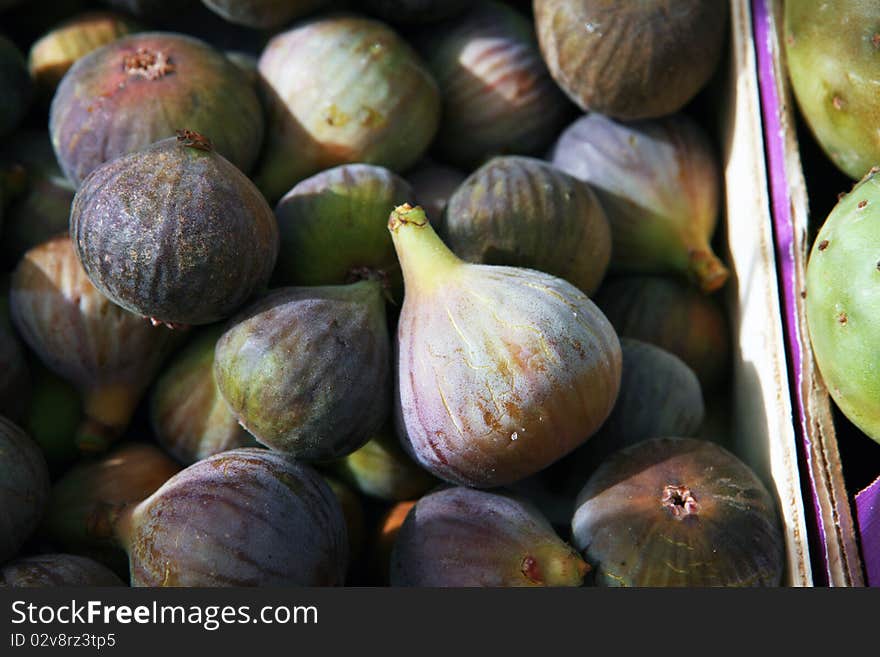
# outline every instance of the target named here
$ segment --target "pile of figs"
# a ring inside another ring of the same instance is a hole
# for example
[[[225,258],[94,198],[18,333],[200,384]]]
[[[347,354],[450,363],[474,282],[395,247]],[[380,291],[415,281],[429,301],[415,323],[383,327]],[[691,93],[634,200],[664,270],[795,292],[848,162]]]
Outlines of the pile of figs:
[[[38,18],[16,6],[0,10],[0,264],[4,267],[0,324],[0,585],[263,586],[775,586],[785,573],[783,530],[772,491],[728,447],[731,342],[722,291],[730,275],[716,231],[724,189],[710,99],[728,29],[726,3],[707,0],[612,2],[581,0],[438,2],[433,0],[139,1],[88,2]]]

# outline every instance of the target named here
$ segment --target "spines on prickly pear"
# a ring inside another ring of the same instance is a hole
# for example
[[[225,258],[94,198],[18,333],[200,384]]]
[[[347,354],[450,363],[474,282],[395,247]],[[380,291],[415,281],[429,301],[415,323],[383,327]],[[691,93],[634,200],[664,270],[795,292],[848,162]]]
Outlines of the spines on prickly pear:
[[[563,280],[535,270],[465,263],[454,255],[434,232],[421,208],[404,205],[394,210],[388,223],[404,273],[405,295],[398,327],[396,418],[405,449],[424,467],[442,479],[469,486],[490,487],[509,484],[541,470],[585,442],[605,420],[617,395],[620,382],[620,348],[617,336],[605,316],[584,293]]]

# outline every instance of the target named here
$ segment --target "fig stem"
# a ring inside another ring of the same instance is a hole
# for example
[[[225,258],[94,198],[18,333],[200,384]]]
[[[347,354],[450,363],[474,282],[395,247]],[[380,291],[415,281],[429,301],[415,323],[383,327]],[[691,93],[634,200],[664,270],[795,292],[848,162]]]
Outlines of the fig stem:
[[[403,273],[405,285],[409,287],[423,284],[431,281],[440,282],[444,281],[449,273],[464,263],[447,247],[436,233],[427,218],[423,208],[406,203],[395,208],[391,213],[388,225]]]
[[[690,251],[688,267],[689,273],[697,282],[704,293],[711,293],[722,287],[729,278],[729,270],[710,249],[695,249]]]

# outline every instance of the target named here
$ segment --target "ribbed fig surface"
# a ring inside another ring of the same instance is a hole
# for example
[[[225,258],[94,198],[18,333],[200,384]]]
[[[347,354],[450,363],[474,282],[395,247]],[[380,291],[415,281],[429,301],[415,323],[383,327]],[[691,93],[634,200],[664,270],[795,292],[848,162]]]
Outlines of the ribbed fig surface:
[[[610,323],[589,298],[571,284],[542,272],[519,268],[469,264],[457,258],[439,239],[421,209],[402,206],[392,213],[389,224],[404,274],[405,296],[398,327],[396,418],[404,446],[419,463],[440,478],[464,485],[487,488],[511,483],[538,472],[587,440],[608,416],[620,385],[620,345]]]
[[[321,170],[341,164],[358,162],[380,165],[401,172],[416,162],[433,139],[439,121],[440,97],[435,81],[413,49],[391,29],[378,21],[348,15],[334,15],[304,22],[274,37],[265,48],[260,59],[259,70],[267,85],[265,92],[268,115],[266,147],[254,179],[270,201],[276,201],[297,182]]]
[[[164,327],[156,327],[115,305],[93,286],[77,258],[69,237],[57,237],[32,249],[20,261],[13,275],[10,297],[11,316],[18,332],[49,369],[76,385],[84,396],[86,421],[79,431],[77,442],[83,451],[102,450],[124,431],[139,400],[172,344],[173,333]]]
[[[275,209],[282,242],[274,278],[280,285],[330,285],[350,283],[365,269],[385,276],[389,283],[400,279],[399,266],[387,228],[387,219],[392,209],[412,196],[412,188],[404,179],[383,167],[365,164],[349,164],[326,170],[298,183],[280,200]]]
[[[28,587],[91,586],[106,587],[127,585],[114,572],[96,561],[81,556],[66,554],[47,554],[17,559],[0,568],[0,587]]]
[[[209,135],[219,153],[243,171],[249,171],[261,147],[264,126],[260,103],[252,86],[248,84],[243,73],[220,52],[200,40],[182,34],[151,32],[124,37],[94,51],[77,61],[59,85],[51,106],[50,129],[54,148],[65,174],[78,186],[88,174],[102,164],[174,135],[176,130],[184,128]]]
[[[577,586],[581,585],[588,568],[577,552],[558,537],[548,521],[531,505],[501,494],[456,487],[438,491],[422,497],[409,512],[396,538],[391,559],[390,577],[392,586],[451,587]]]
[[[264,445],[308,460],[329,460],[343,456],[362,446],[386,419],[390,403],[390,344],[386,325],[382,287],[377,281],[364,281],[344,286],[281,288],[270,293],[235,317],[215,347],[215,376],[222,395],[241,424]]]
[[[590,184],[601,200],[611,227],[613,246],[612,266],[619,271],[654,273],[676,273],[688,276],[706,292],[716,291],[727,279],[730,273],[712,251],[710,244],[718,218],[721,174],[709,140],[697,123],[683,114],[661,119],[622,123],[597,114],[590,114],[577,120],[563,132],[553,149],[552,160],[557,167]]]
[[[270,29],[277,28],[294,19],[316,10],[329,3],[329,0],[202,0],[203,4],[229,22],[259,29]]]
[[[216,384],[213,367],[215,346],[223,331],[222,327],[213,326],[207,329],[177,354],[158,379],[151,396],[151,421],[158,442],[181,463],[187,465],[221,452],[236,448],[256,446],[256,442],[240,425],[229,409]]]
[[[468,262],[533,268],[564,279],[589,295],[595,292],[604,276],[612,254],[612,234],[603,209],[589,185],[538,159],[516,156],[504,156],[492,159],[471,175],[450,198],[438,232],[453,252]]]
[[[0,34],[0,136],[4,136],[15,128],[24,115],[31,97],[32,90],[30,78],[23,55],[11,41],[4,36]]]
[[[605,281],[595,297],[596,304],[601,308],[620,336],[637,339],[660,347],[677,356],[695,372],[705,393],[722,384],[729,364],[730,350],[730,337],[723,310],[716,300],[701,293],[694,288],[678,280],[656,276],[631,275],[612,278]]]
[[[578,496],[572,524],[573,542],[596,572],[596,584],[607,586],[780,586],[784,563],[782,531],[773,498],[751,469],[729,452],[712,442],[685,438],[657,438],[626,448],[609,459],[591,476]]]
[[[342,585],[348,560],[347,533],[342,509],[331,489],[313,469],[281,453],[252,448],[233,450],[205,459],[185,469],[121,519],[117,532],[129,552],[132,586],[301,586]]]
[[[428,160],[423,160],[413,169],[408,172],[406,177],[413,190],[414,196],[419,205],[424,208],[427,216],[438,218],[442,217],[449,199],[465,180],[467,176],[457,169]]]
[[[259,191],[243,173],[212,148],[209,138],[183,129],[178,136],[162,140],[145,149],[114,160],[93,171],[77,192],[71,212],[70,233],[80,260],[94,285],[115,303],[132,312],[168,324],[192,325],[209,323],[228,317],[268,280],[278,253],[278,229],[274,215]]]
[[[570,106],[551,78],[542,59],[530,21],[516,10],[500,2],[479,0],[461,17],[438,28],[427,27],[423,38],[427,62],[439,85],[443,102],[442,117],[434,149],[441,160],[466,168],[473,168],[491,156],[510,153],[537,154],[548,147],[567,115]]]
[[[724,44],[728,10],[727,3],[708,0],[645,0],[637,2],[620,2],[616,0],[535,0],[534,5],[536,27],[542,54],[552,75],[561,88],[583,109],[622,119],[652,118],[670,114],[682,108],[703,87],[717,67]]]

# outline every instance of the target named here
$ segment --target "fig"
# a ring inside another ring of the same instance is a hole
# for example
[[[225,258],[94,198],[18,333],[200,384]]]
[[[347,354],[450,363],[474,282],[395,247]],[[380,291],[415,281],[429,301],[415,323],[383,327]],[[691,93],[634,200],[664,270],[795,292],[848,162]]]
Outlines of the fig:
[[[363,0],[362,4],[367,10],[382,19],[391,22],[405,24],[416,24],[434,22],[452,17],[461,13],[469,4],[468,0]]]
[[[605,316],[583,292],[561,279],[530,269],[465,263],[453,254],[435,233],[421,208],[403,205],[392,211],[389,226],[404,274],[405,294],[397,331],[397,362],[396,423],[405,448],[415,460],[440,479],[467,486],[491,487],[509,484],[538,472],[585,442],[609,415],[620,385],[621,354],[618,338]]]
[[[713,252],[710,243],[718,218],[721,174],[708,138],[693,120],[681,114],[655,120],[621,123],[597,114],[590,114],[577,120],[562,133],[553,149],[552,160],[554,165],[589,184],[596,192],[606,212],[612,235],[612,267],[620,272],[673,273],[690,277],[705,293],[713,292],[722,286],[729,276],[728,270]]]
[[[258,57],[247,52],[237,51],[226,51],[225,56],[243,72],[245,76],[255,89],[259,89],[259,84]]]
[[[784,8],[784,48],[788,73],[794,95],[801,112],[817,141],[831,161],[843,172],[855,180],[859,179],[880,162],[880,143],[876,137],[880,128],[880,113],[876,101],[876,83],[880,76],[880,6],[870,1],[832,0],[828,2],[786,2]]]
[[[356,561],[363,548],[365,523],[363,506],[359,497],[349,486],[335,478],[324,475],[324,479],[338,500],[344,516],[348,539],[349,557],[350,562]]]
[[[380,165],[396,171],[404,171],[418,161],[433,139],[439,122],[440,96],[436,83],[414,50],[390,28],[380,22],[355,16],[334,15],[306,21],[272,38],[260,57],[259,70],[264,82],[264,92],[268,115],[266,145],[254,179],[267,198],[274,202],[301,180],[322,170],[342,164],[358,162]]]
[[[620,337],[628,337],[652,344],[674,354],[693,370],[705,393],[723,384],[728,370],[730,353],[730,338],[723,310],[715,298],[706,296],[684,282],[670,278],[642,274],[609,278],[595,295],[595,302],[611,322]]]
[[[455,486],[423,496],[410,511],[398,534],[392,551],[390,577],[392,586],[451,587],[581,586],[588,567],[575,550],[559,538],[548,521],[531,505],[505,495]]]
[[[0,416],[0,509],[4,509],[0,516],[0,564],[12,558],[36,530],[43,516],[49,496],[50,481],[46,462],[38,447],[22,429],[5,417]]]
[[[390,404],[390,349],[381,284],[367,280],[343,286],[280,288],[269,293],[232,320],[229,327],[216,344],[214,365],[217,384],[233,415],[262,444],[305,460],[329,460],[341,457],[361,447],[385,421]]]
[[[406,181],[386,168],[367,164],[349,164],[326,170],[299,183],[282,198],[275,209],[280,234],[281,246],[274,277],[280,285],[334,285],[348,283],[358,279],[361,273],[369,270],[386,278],[391,285],[399,286],[400,272],[392,242],[386,228],[387,219],[392,209],[412,196],[412,189]]]
[[[264,127],[260,101],[243,73],[221,53],[202,41],[182,34],[151,32],[126,36],[95,50],[77,61],[63,78],[53,99],[50,112],[50,129],[54,149],[64,173],[78,187],[89,173],[104,163],[141,149],[175,134],[175,130],[187,128],[210,136],[218,152],[242,171],[249,172],[261,147]]]
[[[772,496],[751,469],[731,453],[713,442],[686,438],[655,438],[624,449],[607,459],[587,481],[576,500],[576,510],[572,520],[572,540],[593,569],[599,586],[635,586],[639,587],[780,586],[785,563],[782,530]]]
[[[23,428],[41,448],[53,475],[66,470],[69,464],[81,457],[76,443],[77,430],[83,421],[83,401],[75,386],[57,375],[43,365],[38,358],[31,358],[28,363],[31,374],[31,392],[22,423]]]
[[[129,311],[169,325],[195,325],[213,323],[234,313],[251,295],[267,283],[275,263],[279,243],[277,223],[268,204],[250,180],[213,148],[209,139],[190,130],[180,130],[178,136],[162,140],[145,149],[113,160],[93,171],[77,191],[70,215],[70,233],[80,260],[94,285],[115,303]]]
[[[492,156],[502,154],[539,154],[548,147],[567,118],[569,104],[550,76],[540,54],[531,22],[516,10],[499,2],[480,0],[460,19],[442,29],[431,30],[424,35],[427,62],[440,88],[443,105],[442,117],[434,148],[439,159],[464,168],[473,168]]]
[[[456,255],[469,262],[493,265],[506,265],[536,269],[564,279],[589,295],[595,292],[604,276],[612,255],[612,236],[604,211],[590,186],[540,160],[519,156],[495,157],[470,175],[449,199],[444,218],[438,227],[439,234]]]
[[[343,584],[348,558],[347,533],[343,512],[332,490],[312,468],[280,453],[254,448],[242,448],[221,453],[193,464],[166,482],[162,487],[144,501],[123,511],[115,521],[117,535],[129,554],[132,586],[330,586]]]
[[[725,42],[728,14],[727,3],[708,0],[650,0],[638,2],[620,2],[613,0],[534,0],[535,24],[542,54],[552,76],[569,97],[583,109],[624,120],[659,117],[679,111],[702,89],[717,68]]]
[[[163,327],[156,327],[113,304],[93,286],[79,262],[69,238],[57,237],[28,251],[19,263],[13,275],[10,296],[11,316],[19,334],[49,369],[76,385],[83,395],[85,418],[77,433],[76,444],[84,451],[102,451],[125,430],[140,399],[174,340],[173,332]]]
[[[874,167],[831,211],[815,238],[806,268],[806,288],[805,313],[814,356],[829,393],[845,416],[874,441],[880,442],[880,333],[875,321],[875,304],[880,303],[880,296],[876,291],[876,283],[880,275],[880,233],[875,225],[880,217],[880,170]]]
[[[434,217],[442,217],[449,199],[458,188],[466,180],[466,175],[457,169],[423,159],[420,164],[406,174],[407,179],[411,186],[416,200],[420,206],[424,208],[427,216]]]
[[[0,34],[0,136],[4,136],[12,131],[22,119],[31,99],[32,91],[31,81],[23,55],[9,39]]]
[[[319,9],[328,4],[328,0],[202,0],[203,4],[211,10],[229,22],[257,29],[275,29],[280,27],[294,19]]]
[[[93,12],[77,15],[49,31],[31,46],[28,58],[28,67],[39,95],[50,101],[62,78],[75,62],[87,54],[122,37],[141,30],[140,26],[128,17],[122,14],[107,11]]]
[[[240,425],[229,409],[216,384],[213,368],[215,346],[223,331],[222,327],[212,326],[197,336],[172,361],[158,379],[151,396],[151,421],[158,443],[181,463],[187,465],[221,452],[236,448],[257,446],[256,442]]]
[[[417,498],[437,483],[433,477],[415,463],[402,449],[398,439],[391,428],[386,428],[376,434],[361,448],[350,454],[333,467],[335,471],[344,480],[366,495],[388,501],[400,501]]]
[[[114,572],[96,561],[81,556],[66,554],[46,554],[17,559],[0,568],[0,587],[29,587],[90,586],[105,587],[126,585]]]

